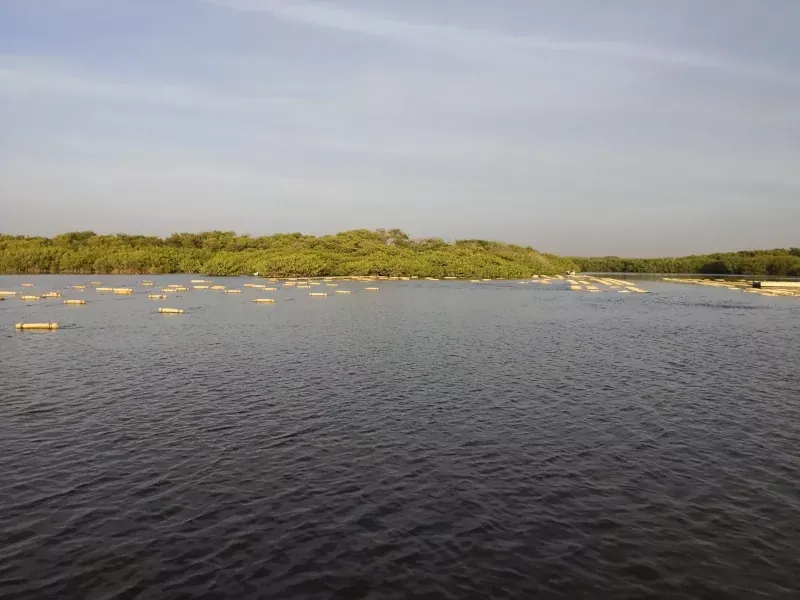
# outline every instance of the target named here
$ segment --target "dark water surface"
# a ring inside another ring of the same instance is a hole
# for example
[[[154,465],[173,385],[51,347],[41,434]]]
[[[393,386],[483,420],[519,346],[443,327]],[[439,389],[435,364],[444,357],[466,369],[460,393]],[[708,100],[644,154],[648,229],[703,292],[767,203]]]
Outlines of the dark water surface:
[[[14,297],[0,303],[0,597],[7,598],[584,598],[797,598],[800,591],[800,298],[765,298],[734,291],[657,283],[641,284],[653,294],[569,293],[565,285],[473,284],[459,282],[381,283],[379,293],[361,292],[365,284],[347,283],[353,294],[311,299],[307,290],[278,290],[274,306],[251,303],[259,294],[245,288],[240,296],[198,290],[158,304],[140,286],[133,297],[64,290],[65,297],[86,297],[87,306],[64,306],[59,299],[28,303]],[[140,277],[0,277],[0,288],[21,291],[21,281],[34,281],[38,293],[97,278],[111,285],[135,284]],[[57,332],[16,332],[15,321],[59,321]],[[185,307],[184,316],[156,315],[157,306]],[[189,276],[151,277],[160,284],[188,282]]]

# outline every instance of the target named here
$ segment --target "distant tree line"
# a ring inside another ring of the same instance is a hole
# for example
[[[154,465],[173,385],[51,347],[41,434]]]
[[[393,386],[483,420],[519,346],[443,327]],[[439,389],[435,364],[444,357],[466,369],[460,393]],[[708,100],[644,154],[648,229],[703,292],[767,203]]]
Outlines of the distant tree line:
[[[258,272],[270,276],[315,276],[380,275],[390,276],[518,278],[539,274],[556,274],[576,267],[569,259],[539,252],[529,247],[479,240],[462,240],[451,243],[435,238],[413,240],[399,229],[373,231],[357,230],[318,237],[296,233],[256,237],[225,231],[174,234],[166,238],[132,235],[98,235],[90,231],[66,233],[52,238],[0,235],[0,273],[152,274],[171,273],[198,273],[218,276],[235,275]]]
[[[704,255],[695,255],[679,258],[657,258],[647,259],[608,257],[572,258],[578,269],[585,272],[653,273],[676,274],[719,274],[765,276],[800,276],[800,248],[793,247],[788,249],[752,250]]]
[[[568,258],[539,252],[533,248],[482,240],[460,240],[450,243],[437,238],[414,240],[398,229],[357,230],[319,237],[295,233],[256,237],[225,231],[194,233],[176,233],[166,238],[123,234],[99,235],[91,231],[66,233],[52,238],[0,235],[0,273],[152,274],[173,273],[194,273],[221,276],[258,272],[270,276],[329,276],[366,275],[483,278],[519,278],[539,274],[556,274],[571,270],[587,272],[727,274],[763,276],[800,276],[800,248],[757,250],[676,258],[641,259],[612,257]]]

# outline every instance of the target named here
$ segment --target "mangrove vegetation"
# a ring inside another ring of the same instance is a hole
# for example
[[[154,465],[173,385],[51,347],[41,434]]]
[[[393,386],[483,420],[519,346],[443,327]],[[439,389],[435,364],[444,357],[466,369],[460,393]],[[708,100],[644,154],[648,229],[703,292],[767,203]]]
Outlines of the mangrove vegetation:
[[[695,255],[678,258],[623,258],[612,256],[608,257],[572,258],[577,270],[585,272],[648,273],[671,274],[705,274],[768,276],[800,276],[800,248],[788,248],[790,249],[751,250],[705,255]]]
[[[156,274],[169,273],[195,273],[219,276],[236,275],[258,272],[269,277],[379,275],[389,276],[518,278],[539,274],[559,273],[574,267],[572,261],[557,256],[541,253],[529,247],[479,240],[462,240],[450,243],[434,238],[414,240],[400,230],[356,230],[318,237],[296,233],[256,237],[221,231],[197,233],[177,233],[165,238],[131,235],[98,235],[92,232],[72,232],[50,238],[0,235],[0,273]]]
[[[223,276],[258,272],[268,276],[339,276],[364,275],[481,278],[520,278],[538,274],[549,275],[568,271],[638,273],[735,274],[761,276],[800,276],[800,248],[746,251],[679,258],[636,259],[613,257],[563,257],[540,252],[530,247],[483,240],[460,240],[449,242],[436,238],[413,239],[399,229],[385,230],[349,230],[335,235],[314,236],[294,233],[256,237],[227,231],[195,233],[176,233],[165,238],[136,235],[100,235],[90,231],[66,233],[52,238],[0,235],[0,273],[156,274],[189,273]]]

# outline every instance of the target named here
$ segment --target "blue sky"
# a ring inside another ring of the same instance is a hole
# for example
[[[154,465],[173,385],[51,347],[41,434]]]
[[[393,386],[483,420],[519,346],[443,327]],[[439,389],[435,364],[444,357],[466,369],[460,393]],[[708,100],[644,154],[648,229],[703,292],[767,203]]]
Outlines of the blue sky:
[[[226,228],[253,235],[293,230],[319,234],[354,228],[401,227],[413,236],[478,237],[529,244],[546,251],[570,254],[659,255],[800,244],[800,2],[773,0],[339,0],[0,0],[0,232],[49,235],[73,229],[151,234]]]

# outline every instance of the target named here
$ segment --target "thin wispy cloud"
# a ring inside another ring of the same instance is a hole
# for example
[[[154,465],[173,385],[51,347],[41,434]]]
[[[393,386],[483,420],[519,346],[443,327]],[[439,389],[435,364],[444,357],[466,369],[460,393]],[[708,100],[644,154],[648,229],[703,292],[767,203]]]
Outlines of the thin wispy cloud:
[[[86,100],[115,101],[126,103],[172,107],[229,110],[264,109],[291,105],[297,102],[297,98],[250,94],[246,92],[216,91],[207,87],[179,85],[164,81],[132,82],[124,78],[86,74],[66,66],[41,60],[34,60],[0,54],[0,95],[35,98],[51,96],[72,97]]]
[[[205,3],[237,11],[265,14],[294,23],[389,39],[396,41],[456,52],[478,58],[495,57],[497,52],[540,52],[569,53],[634,61],[643,61],[702,69],[714,69],[795,84],[800,83],[797,74],[766,65],[754,64],[701,53],[646,46],[622,41],[584,40],[567,40],[536,36],[524,36],[506,35],[448,25],[433,25],[392,19],[318,3],[294,2],[277,2],[270,0],[198,0]]]

